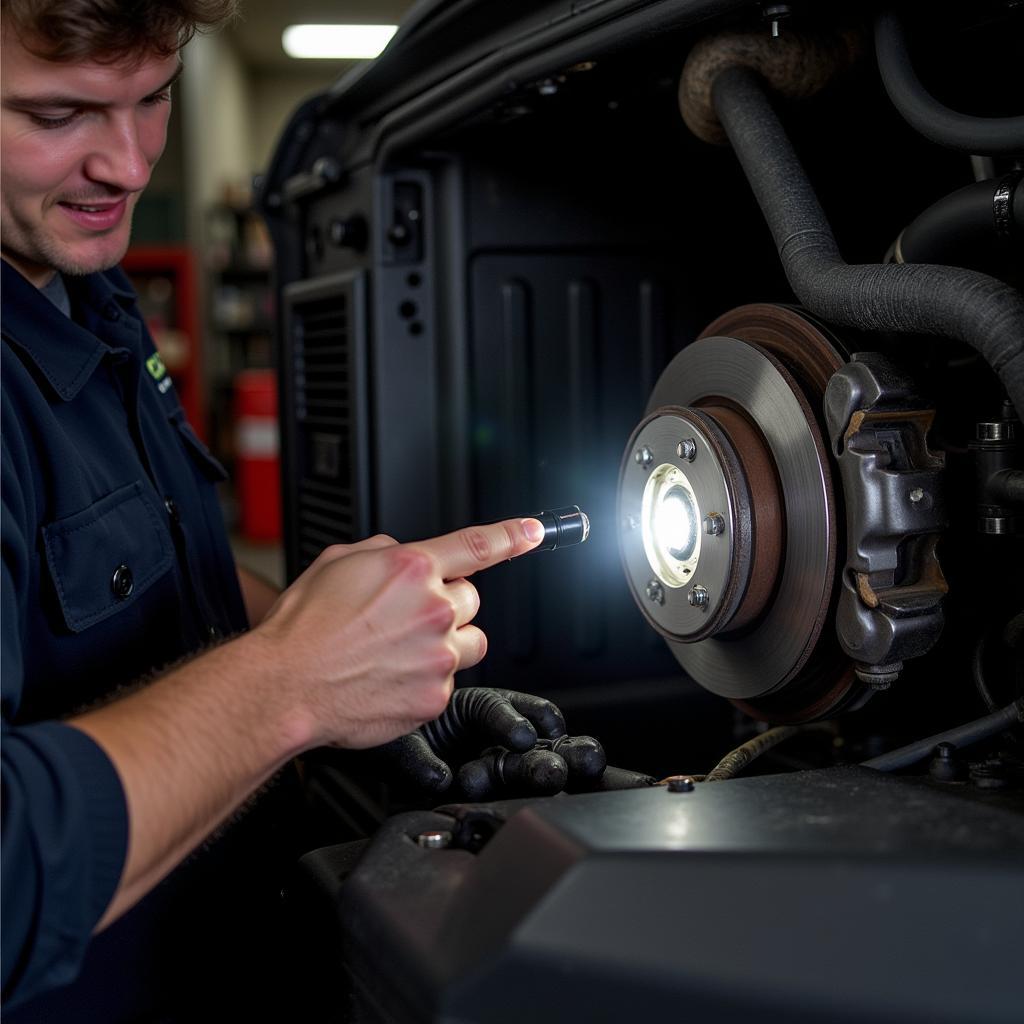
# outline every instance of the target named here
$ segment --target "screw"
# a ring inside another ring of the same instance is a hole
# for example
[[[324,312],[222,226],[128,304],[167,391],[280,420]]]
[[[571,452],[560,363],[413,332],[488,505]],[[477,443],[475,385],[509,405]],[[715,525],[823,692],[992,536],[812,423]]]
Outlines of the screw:
[[[713,536],[721,535],[725,529],[725,521],[723,516],[718,513],[709,513],[704,520],[704,530],[706,534]]]
[[[647,583],[645,590],[648,599],[658,604],[664,604],[665,597],[662,585],[657,580],[653,579]]]
[[[643,446],[635,452],[634,457],[635,462],[643,468],[649,467],[652,463],[654,459],[653,453],[648,446]]]
[[[623,528],[630,531],[636,530],[639,526],[639,518],[634,515],[627,515],[623,521]]]
[[[420,847],[427,849],[442,849],[447,847],[452,841],[452,836],[451,832],[445,831],[429,831],[421,833],[417,836],[417,842]]]
[[[677,775],[668,777],[666,783],[668,791],[674,793],[690,792],[694,790],[695,786],[694,780],[690,776]]]
[[[922,501],[925,496],[925,492],[922,488],[918,487],[913,489],[909,493],[909,498],[912,503],[916,504]]]
[[[691,606],[706,609],[709,603],[709,592],[703,585],[694,585],[688,595],[688,602]]]
[[[697,452],[696,441],[692,438],[687,438],[682,440],[677,444],[676,451],[678,456],[688,462],[692,462],[695,458]]]

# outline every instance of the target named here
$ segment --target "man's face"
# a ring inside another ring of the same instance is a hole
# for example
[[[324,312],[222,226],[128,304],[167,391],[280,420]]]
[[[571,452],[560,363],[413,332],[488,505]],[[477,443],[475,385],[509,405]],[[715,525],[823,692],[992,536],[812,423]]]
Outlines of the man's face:
[[[46,283],[55,271],[78,276],[117,265],[128,247],[133,208],[164,148],[170,105],[170,85],[181,67],[177,55],[110,64],[91,62],[67,64],[43,60],[25,49],[13,32],[5,31],[0,68],[0,189],[2,193],[2,255],[38,287]]]

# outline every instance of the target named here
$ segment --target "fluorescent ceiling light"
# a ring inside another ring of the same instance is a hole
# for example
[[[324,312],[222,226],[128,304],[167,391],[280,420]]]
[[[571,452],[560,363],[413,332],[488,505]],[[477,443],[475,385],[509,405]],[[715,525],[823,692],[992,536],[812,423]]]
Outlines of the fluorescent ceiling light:
[[[282,44],[286,53],[293,58],[361,59],[378,57],[397,30],[395,25],[300,24],[287,27],[282,34]]]

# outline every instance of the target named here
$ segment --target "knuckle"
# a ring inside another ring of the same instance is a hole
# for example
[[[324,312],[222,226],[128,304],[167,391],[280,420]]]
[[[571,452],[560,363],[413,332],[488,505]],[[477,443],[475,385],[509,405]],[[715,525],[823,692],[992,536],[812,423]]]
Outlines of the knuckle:
[[[430,656],[430,667],[432,675],[441,677],[446,680],[454,674],[459,666],[459,658],[457,652],[445,644]]]
[[[390,564],[395,574],[404,574],[419,578],[426,578],[433,570],[434,566],[432,557],[425,551],[416,548],[401,546],[397,546],[389,552]]]
[[[492,556],[493,547],[487,534],[484,530],[477,528],[469,528],[462,533],[462,540],[465,548],[473,559],[482,563],[488,562]]]
[[[450,630],[456,621],[457,612],[453,603],[444,597],[437,596],[430,599],[426,604],[424,610],[424,618],[427,624],[435,627],[444,633]]]

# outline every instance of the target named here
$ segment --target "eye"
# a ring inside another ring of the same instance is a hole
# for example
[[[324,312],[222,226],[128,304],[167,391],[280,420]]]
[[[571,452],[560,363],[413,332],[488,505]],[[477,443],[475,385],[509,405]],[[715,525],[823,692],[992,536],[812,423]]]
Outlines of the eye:
[[[161,103],[169,102],[171,98],[171,92],[169,88],[160,92],[146,97],[141,101],[143,106],[155,106]]]
[[[66,126],[73,122],[79,115],[80,111],[75,111],[67,115],[59,117],[47,117],[35,114],[29,114],[31,121],[38,126],[47,129],[58,129]]]

